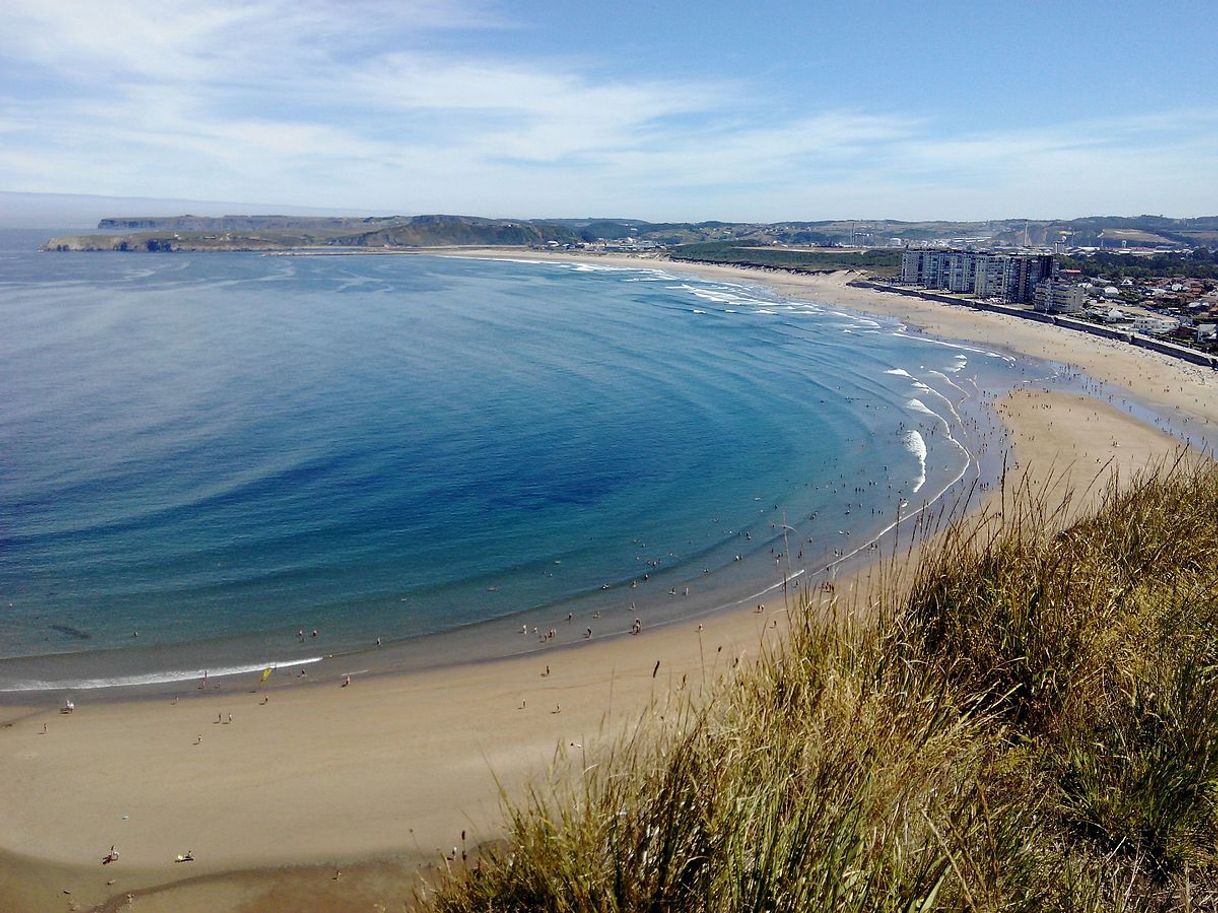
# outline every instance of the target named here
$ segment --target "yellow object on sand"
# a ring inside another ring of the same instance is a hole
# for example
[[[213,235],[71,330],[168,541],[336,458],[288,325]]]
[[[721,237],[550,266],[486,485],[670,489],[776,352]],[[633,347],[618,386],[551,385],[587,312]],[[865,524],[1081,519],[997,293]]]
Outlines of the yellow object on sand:
[[[264,683],[267,681],[272,673],[273,669],[272,667],[266,667],[261,674],[260,681]]]

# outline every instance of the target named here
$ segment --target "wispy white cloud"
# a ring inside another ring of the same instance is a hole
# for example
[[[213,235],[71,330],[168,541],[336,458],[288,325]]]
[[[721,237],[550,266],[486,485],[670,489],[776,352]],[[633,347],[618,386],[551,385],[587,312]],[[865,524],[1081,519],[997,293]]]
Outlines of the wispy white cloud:
[[[489,5],[451,0],[372,0],[346,5],[296,0],[196,3],[131,0],[119,5],[8,0],[0,9],[0,72],[10,75],[0,93],[0,186],[7,189],[280,201],[299,205],[531,215],[611,212],[657,218],[811,218],[848,215],[955,216],[1074,213],[1102,209],[1218,210],[1218,118],[1211,110],[969,132],[932,114],[867,111],[813,98],[794,116],[745,79],[600,76],[603,61],[521,58],[485,36],[510,34],[513,24]]]

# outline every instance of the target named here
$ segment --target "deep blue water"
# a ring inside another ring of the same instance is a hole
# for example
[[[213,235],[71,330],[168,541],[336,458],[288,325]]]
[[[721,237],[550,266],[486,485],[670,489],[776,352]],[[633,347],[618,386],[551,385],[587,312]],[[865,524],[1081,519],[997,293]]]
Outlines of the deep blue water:
[[[1012,383],[1017,373],[1009,358],[909,336],[898,324],[780,298],[760,288],[701,281],[666,271],[414,256],[280,257],[254,255],[38,254],[23,240],[0,255],[0,688],[72,677],[37,657],[87,658],[96,677],[192,667],[190,650],[239,665],[359,648],[508,618],[513,631],[574,613],[583,621],[599,610],[605,630],[620,630],[636,612],[661,621],[753,595],[800,568],[819,569],[891,523],[903,499],[910,509],[975,477],[977,442],[992,432],[982,396]],[[486,627],[487,654],[522,649],[500,628]]]

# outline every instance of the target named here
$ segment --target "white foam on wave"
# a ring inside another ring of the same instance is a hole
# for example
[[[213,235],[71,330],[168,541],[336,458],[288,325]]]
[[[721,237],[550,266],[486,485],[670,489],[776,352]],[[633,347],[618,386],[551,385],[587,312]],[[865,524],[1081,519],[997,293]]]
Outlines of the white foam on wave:
[[[713,287],[704,287],[682,284],[667,287],[672,290],[688,292],[701,299],[723,304],[766,304],[767,302],[746,295],[742,295],[728,289]]]
[[[922,335],[911,335],[902,329],[891,334],[898,337],[916,339],[924,343],[937,345],[1000,359],[1010,364],[1016,364],[1013,357],[967,345]]]
[[[639,272],[643,273],[643,275],[627,277],[622,281],[633,283],[636,282],[653,282],[664,281],[668,282],[679,281],[680,277],[658,269],[647,269],[639,268]]]
[[[274,670],[311,664],[322,661],[322,656],[296,660],[276,662],[272,661],[247,665],[205,669],[169,670],[134,675],[60,681],[30,680],[14,683],[0,683],[0,692],[57,691],[74,691],[162,684],[203,679],[205,675],[212,679],[237,675],[259,673],[269,667]]]
[[[608,266],[597,264],[584,263],[564,264],[563,265],[578,272],[631,272],[636,271],[637,267]]]
[[[907,370],[899,368],[885,370],[883,373],[891,375],[907,377],[912,377]]]
[[[929,386],[925,388],[931,394],[940,398],[951,413],[958,427],[963,429],[964,423],[952,400],[940,391]],[[940,378],[947,384],[960,392],[962,396],[967,396],[966,391],[954,382],[944,373],[932,370],[929,373]],[[948,433],[948,438],[954,441],[949,425],[946,429]]]
[[[495,262],[503,262],[552,267],[569,271],[582,272],[603,272],[642,273],[647,275],[631,281],[652,281],[661,280],[672,281],[678,278],[658,268],[627,266],[612,266],[580,262],[514,257],[477,257],[454,254],[445,254],[451,259],[479,260]]]
[[[701,315],[705,315],[707,312],[704,310],[698,309],[696,308],[692,310],[692,313]]]
[[[920,399],[912,398],[905,404],[912,410],[930,416],[942,425],[945,439],[957,448],[966,461],[966,468],[972,461],[972,456],[968,450],[954,435],[951,423],[942,415],[930,409]],[[937,390],[927,387],[927,392],[942,399],[951,413],[955,418],[960,428],[963,428],[963,423],[950,399]]]
[[[919,475],[912,489],[914,493],[918,492],[924,484],[927,477],[926,472],[927,450],[925,442],[922,436],[917,430],[909,429],[905,433],[903,442],[908,450],[916,456],[919,462]]]

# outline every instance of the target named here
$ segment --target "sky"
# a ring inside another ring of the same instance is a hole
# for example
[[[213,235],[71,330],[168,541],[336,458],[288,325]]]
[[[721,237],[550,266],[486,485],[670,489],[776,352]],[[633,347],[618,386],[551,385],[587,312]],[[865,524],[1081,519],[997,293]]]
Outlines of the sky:
[[[488,0],[191,0],[59,0],[5,0],[0,6],[0,191],[230,201],[264,211],[270,205],[398,214],[455,213],[504,217],[626,217],[662,221],[729,220],[1066,218],[1097,214],[1194,216],[1218,213],[1218,8],[1217,0],[960,2],[639,0],[596,3]]]

